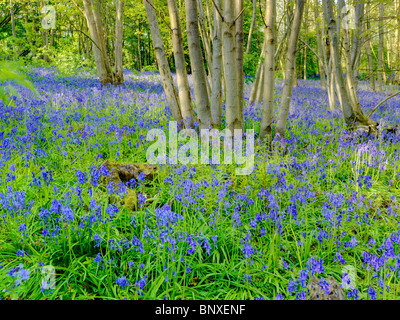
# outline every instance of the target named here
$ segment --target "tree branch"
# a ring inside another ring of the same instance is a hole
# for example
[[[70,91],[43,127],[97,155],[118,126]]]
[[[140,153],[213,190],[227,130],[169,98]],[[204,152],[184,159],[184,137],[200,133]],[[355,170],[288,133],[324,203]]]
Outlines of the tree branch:
[[[215,3],[214,0],[212,0],[212,1],[214,5],[214,7],[215,7],[223,22],[225,22],[225,18],[224,17],[221,13],[218,7]]]
[[[389,96],[383,100],[372,110],[371,111],[368,116],[369,119],[373,113],[382,105],[387,101],[392,98],[400,94],[400,91],[396,93]]]
[[[234,20],[231,25],[231,27],[234,25],[237,20],[238,18],[239,20],[239,18],[243,13],[246,9],[246,8],[245,6]]]
[[[173,31],[171,27],[169,25],[157,10],[149,0],[145,0],[154,10],[158,16],[160,16],[163,21],[170,30],[172,34],[173,32]]]

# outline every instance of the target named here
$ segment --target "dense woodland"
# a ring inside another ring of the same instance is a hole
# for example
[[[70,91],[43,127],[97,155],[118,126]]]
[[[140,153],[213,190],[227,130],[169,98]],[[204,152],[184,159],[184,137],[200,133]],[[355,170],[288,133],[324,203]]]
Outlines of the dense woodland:
[[[318,300],[399,299],[400,285],[400,128],[400,0],[94,0],[46,1],[0,0],[0,299],[101,299],[240,300],[255,299]],[[161,132],[157,141],[163,162],[151,163],[148,157],[152,131]],[[214,161],[223,149],[226,155],[234,131],[235,163]],[[198,132],[219,133],[210,145],[197,145]],[[252,170],[240,175],[236,170],[244,164],[244,148]],[[192,161],[198,154],[212,150],[212,161]],[[168,130],[168,160],[165,145]]]
[[[284,135],[292,88],[297,85],[297,79],[319,78],[323,89],[327,90],[331,110],[337,109],[336,97],[340,102],[344,119],[349,124],[356,122],[366,125],[373,125],[359,103],[356,92],[359,79],[368,79],[372,91],[382,91],[387,84],[400,84],[400,1],[338,1],[337,5],[331,1],[215,1],[210,0],[164,1],[130,1],[74,0],[69,2],[11,1],[2,5],[2,57],[9,59],[25,58],[41,65],[52,64],[68,70],[96,66],[100,81],[104,84],[123,84],[123,68],[160,71],[167,99],[175,120],[184,121],[189,125],[198,120],[201,128],[221,126],[221,97],[226,99],[226,128],[243,128],[243,86],[246,81],[255,83],[248,102],[264,100],[261,136],[272,135],[272,115],[275,78],[285,78],[285,98],[281,102],[276,131]],[[197,111],[193,109],[186,74],[193,74]],[[171,71],[176,73],[178,78],[178,93],[172,82]],[[45,5],[52,5],[54,9],[42,11]]]

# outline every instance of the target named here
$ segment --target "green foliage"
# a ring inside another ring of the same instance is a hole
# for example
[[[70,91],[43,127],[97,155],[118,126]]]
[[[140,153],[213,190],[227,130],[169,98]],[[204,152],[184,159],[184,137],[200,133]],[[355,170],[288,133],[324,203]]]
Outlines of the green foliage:
[[[142,71],[149,71],[154,73],[158,71],[157,66],[155,65],[149,65],[144,67],[143,66]]]
[[[245,81],[248,82],[249,80],[253,81],[255,77],[256,71],[257,73],[257,68],[260,54],[256,52],[252,53],[248,54],[244,53],[244,59],[243,66],[245,77],[246,75]]]
[[[19,94],[13,86],[10,86],[8,92],[4,84],[5,82],[12,81],[19,85],[23,86],[31,90],[36,94],[37,93],[34,84],[30,81],[25,78],[25,76],[18,71],[17,63],[4,62],[4,61],[0,63],[0,82],[2,85],[0,88],[0,99],[6,104],[10,105],[14,105],[16,103],[10,98],[13,96],[18,96]]]

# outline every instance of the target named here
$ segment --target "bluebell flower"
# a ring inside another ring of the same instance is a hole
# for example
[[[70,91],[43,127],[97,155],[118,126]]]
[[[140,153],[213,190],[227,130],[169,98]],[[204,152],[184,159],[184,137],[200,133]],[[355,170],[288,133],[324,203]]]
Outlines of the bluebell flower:
[[[284,300],[282,294],[281,293],[277,293],[275,299],[276,300]]]
[[[124,276],[122,277],[120,277],[116,279],[116,284],[120,285],[124,290],[125,286],[129,285],[129,280]]]
[[[370,285],[368,290],[367,291],[369,296],[371,300],[376,300],[377,296],[375,289]]]

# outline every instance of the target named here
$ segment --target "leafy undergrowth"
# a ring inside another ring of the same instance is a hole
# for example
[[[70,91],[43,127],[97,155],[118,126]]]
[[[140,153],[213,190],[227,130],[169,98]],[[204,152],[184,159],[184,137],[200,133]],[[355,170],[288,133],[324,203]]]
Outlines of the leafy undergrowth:
[[[400,246],[400,230],[398,222],[400,192],[399,153],[400,137],[393,134],[375,138],[344,130],[339,110],[333,113],[328,110],[326,94],[316,81],[300,81],[293,93],[287,138],[288,151],[283,154],[268,153],[260,143],[256,145],[255,170],[248,176],[235,175],[235,165],[159,165],[153,179],[149,180],[143,174],[116,188],[108,183],[110,173],[103,164],[106,160],[116,163],[146,163],[146,151],[151,143],[146,141],[147,132],[155,127],[167,130],[171,116],[157,74],[127,72],[125,86],[102,88],[93,76],[61,77],[50,69],[32,69],[29,76],[39,92],[36,97],[28,89],[16,88],[20,95],[13,108],[1,104],[0,217],[0,298],[6,299],[309,299],[312,295],[309,285],[315,276],[322,290],[329,292],[328,278],[344,286],[347,299],[394,299],[399,296]],[[400,100],[398,96],[382,106],[374,116],[381,122],[396,124],[400,123]],[[360,84],[360,102],[369,111],[386,94],[363,91],[365,84]],[[260,105],[245,107],[246,128],[259,129]],[[348,270],[356,271],[350,286],[345,286],[351,274]],[[276,102],[279,102],[282,86],[278,82]],[[134,202],[129,197],[133,191],[136,197]]]

